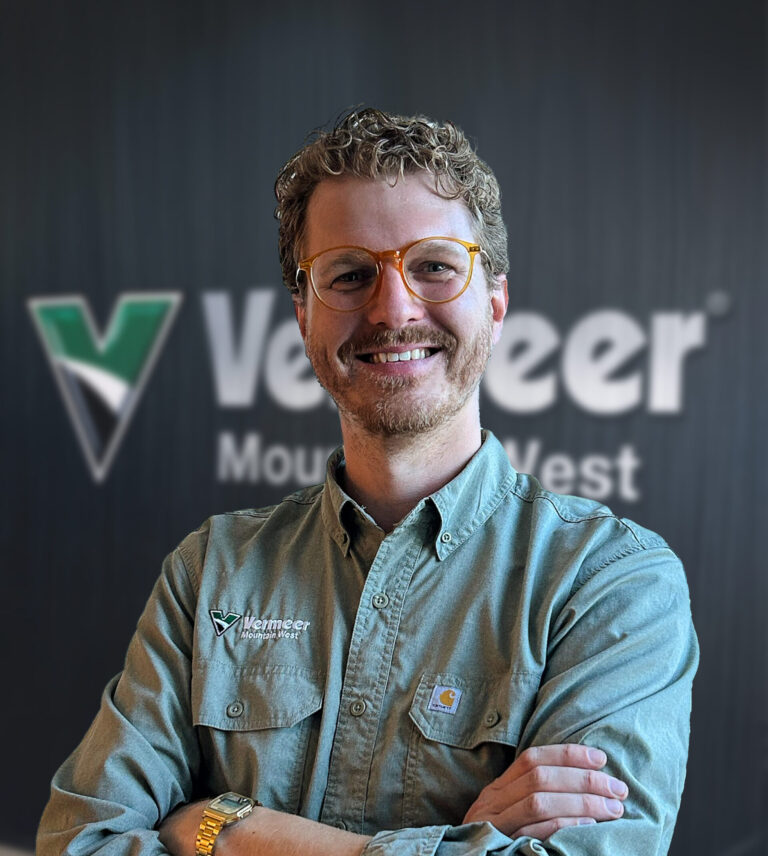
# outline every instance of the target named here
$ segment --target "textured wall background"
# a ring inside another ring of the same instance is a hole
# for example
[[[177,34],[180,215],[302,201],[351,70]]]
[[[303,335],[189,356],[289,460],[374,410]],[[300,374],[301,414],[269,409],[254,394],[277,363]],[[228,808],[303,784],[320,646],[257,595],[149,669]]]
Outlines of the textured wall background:
[[[695,694],[689,777],[672,853],[741,856],[766,853],[766,574],[761,542],[766,525],[766,310],[766,14],[761,2],[424,2],[284,4],[177,2],[46,3],[5,0],[0,5],[0,350],[2,482],[0,524],[4,593],[0,606],[5,699],[0,711],[5,746],[0,838],[29,847],[53,771],[76,744],[95,712],[102,686],[120,667],[128,640],[165,553],[213,511],[271,503],[314,474],[316,460],[339,439],[335,414],[308,379],[277,261],[272,185],[276,171],[310,131],[356,103],[452,119],[468,132],[501,181],[510,236],[510,337],[482,393],[483,418],[524,466],[570,492],[598,492],[617,511],[663,533],[686,563],[703,657]],[[178,292],[183,300],[104,481],[93,480],[33,323],[27,301],[44,296],[82,295],[102,332],[123,292]],[[600,388],[588,385],[591,361],[636,337],[637,347]],[[671,329],[702,332],[675,375],[663,358],[674,345]],[[602,333],[580,364],[574,354],[587,319]],[[237,357],[244,372],[228,404],[222,382]],[[531,412],[535,382],[554,382],[551,402]],[[617,403],[622,381],[638,384],[625,407]]]

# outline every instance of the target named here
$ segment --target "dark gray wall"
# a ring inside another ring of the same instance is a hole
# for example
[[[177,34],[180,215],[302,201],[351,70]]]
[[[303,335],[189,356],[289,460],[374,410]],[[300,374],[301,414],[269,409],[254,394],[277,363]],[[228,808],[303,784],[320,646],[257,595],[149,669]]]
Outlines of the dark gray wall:
[[[269,334],[292,315],[288,298],[280,291],[271,183],[280,165],[314,128],[354,103],[453,119],[477,141],[480,153],[496,169],[510,229],[510,310],[536,312],[565,338],[590,313],[614,308],[629,326],[650,335],[660,312],[698,316],[707,340],[684,361],[680,405],[673,414],[649,408],[649,347],[620,368],[616,377],[640,376],[643,401],[626,412],[600,415],[568,395],[561,370],[562,347],[536,369],[559,380],[554,404],[539,413],[516,413],[514,399],[502,405],[485,388],[483,422],[524,451],[539,442],[543,457],[559,452],[581,465],[592,454],[615,460],[622,445],[640,460],[631,490],[620,485],[614,464],[607,500],[615,510],[661,532],[685,560],[703,658],[696,686],[689,777],[672,853],[732,856],[766,853],[766,573],[760,544],[766,527],[765,4],[742,2],[0,3],[0,383],[2,384],[0,545],[5,590],[0,607],[5,697],[0,714],[5,741],[1,836],[29,846],[51,775],[88,726],[103,685],[120,667],[129,637],[164,554],[211,512],[270,503],[296,486],[296,480],[270,485],[263,476],[241,482],[217,478],[218,446],[223,431],[241,441],[249,431],[270,451],[272,481],[282,479],[283,445],[287,451],[333,445],[339,437],[331,408],[287,409],[266,382],[297,355],[268,343],[251,408],[226,407],[218,401],[203,293],[223,291],[235,310],[238,331],[248,293],[255,288],[275,291]],[[104,327],[119,294],[129,291],[181,291],[183,302],[110,470],[102,485],[91,477],[39,341],[26,302],[32,297],[81,293]],[[499,385],[508,391],[524,342],[499,363]]]

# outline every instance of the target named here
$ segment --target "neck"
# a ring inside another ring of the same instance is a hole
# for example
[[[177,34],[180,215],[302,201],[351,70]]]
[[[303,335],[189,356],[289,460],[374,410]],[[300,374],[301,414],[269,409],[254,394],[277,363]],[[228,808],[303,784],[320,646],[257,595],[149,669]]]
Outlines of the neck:
[[[372,435],[360,426],[342,418],[342,428],[346,465],[342,478],[342,484],[347,493],[359,503],[385,532],[389,532],[420,500],[441,488],[455,477],[465,466],[481,445],[479,414],[475,411],[473,418],[460,420],[459,424],[441,425],[432,430],[415,434],[387,435]]]

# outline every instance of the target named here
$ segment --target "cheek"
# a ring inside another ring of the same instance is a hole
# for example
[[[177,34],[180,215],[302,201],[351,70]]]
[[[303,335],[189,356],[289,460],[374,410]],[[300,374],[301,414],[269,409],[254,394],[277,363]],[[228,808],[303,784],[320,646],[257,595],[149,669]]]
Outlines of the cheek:
[[[480,329],[489,324],[492,317],[490,302],[484,302],[475,295],[465,295],[455,301],[436,308],[440,311],[432,313],[435,322],[461,339],[471,337]],[[466,296],[466,302],[462,302]]]
[[[338,313],[329,314],[333,311],[322,307],[308,308],[305,317],[305,328],[303,332],[306,341],[308,335],[315,348],[319,345],[324,349],[334,353],[350,338],[354,329],[354,324],[346,317]]]

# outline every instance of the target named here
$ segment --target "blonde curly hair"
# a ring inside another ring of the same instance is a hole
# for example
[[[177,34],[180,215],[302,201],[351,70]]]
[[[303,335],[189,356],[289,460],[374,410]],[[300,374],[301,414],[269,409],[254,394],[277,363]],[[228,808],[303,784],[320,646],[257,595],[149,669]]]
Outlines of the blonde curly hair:
[[[491,278],[508,270],[507,233],[502,217],[499,185],[491,169],[477,156],[462,131],[450,121],[442,124],[423,116],[408,117],[389,114],[371,107],[348,113],[329,131],[315,130],[314,138],[294,155],[280,171],[275,184],[277,203],[275,215],[279,223],[279,251],[284,283],[292,294],[304,298],[304,286],[297,283],[296,274],[305,227],[307,206],[312,193],[319,182],[331,176],[349,176],[396,181],[400,177],[420,171],[434,175],[436,192],[447,199],[462,199],[479,228],[476,238],[481,245],[483,264]]]

